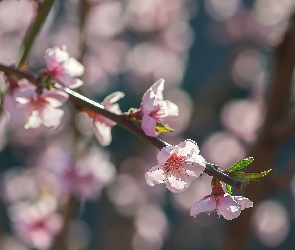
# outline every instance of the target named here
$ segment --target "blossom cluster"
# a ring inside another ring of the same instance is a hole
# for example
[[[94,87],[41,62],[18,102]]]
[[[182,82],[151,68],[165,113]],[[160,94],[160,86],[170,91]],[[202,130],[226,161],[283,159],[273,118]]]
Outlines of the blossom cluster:
[[[53,152],[45,152],[42,159],[40,156],[38,164],[44,166],[42,170],[33,171],[35,175],[42,179],[44,175],[50,176],[50,181],[45,181],[41,184],[33,180],[34,185],[38,186],[39,193],[34,195],[29,200],[35,199],[39,201],[29,203],[27,198],[23,204],[22,199],[16,198],[19,203],[11,207],[11,217],[13,221],[13,228],[20,238],[29,245],[41,249],[47,249],[52,245],[54,236],[61,230],[62,220],[57,212],[57,201],[62,197],[71,195],[83,199],[93,199],[98,196],[103,187],[110,183],[114,176],[115,172],[109,161],[100,150],[90,150],[84,157],[76,158],[73,154],[61,147],[57,147]],[[83,82],[76,78],[85,72],[83,65],[69,55],[64,45],[47,49],[44,56],[46,69],[40,71],[38,83],[22,79],[18,80],[10,75],[6,78],[9,88],[4,100],[4,107],[10,114],[10,121],[15,124],[23,124],[25,129],[37,128],[42,125],[47,128],[59,129],[64,113],[62,106],[69,98],[68,89],[81,87]],[[145,175],[146,182],[150,187],[162,183],[166,184],[167,189],[174,193],[180,193],[186,190],[194,180],[198,178],[206,169],[207,162],[201,155],[197,143],[192,140],[188,139],[174,146],[170,145],[162,148],[157,156],[158,164],[150,169]],[[163,94],[165,81],[160,77],[144,94],[140,105],[138,109],[133,108],[123,114],[117,101],[124,97],[124,93],[117,91],[107,96],[100,105],[104,109],[116,116],[124,118],[135,129],[140,129],[149,137],[156,137],[162,132],[171,132],[170,128],[165,119],[179,116],[179,108],[175,103],[169,100],[165,100]],[[220,181],[213,177],[211,194],[198,201],[192,206],[190,214],[194,216],[202,212],[210,213],[215,212],[229,220],[237,218],[243,209],[254,206],[250,200],[241,196],[232,196],[225,191]],[[87,108],[79,107],[79,111],[86,113],[92,120],[94,134],[101,145],[106,146],[110,144],[112,139],[111,129],[117,123],[110,118]],[[50,195],[44,191],[44,186],[50,186]],[[48,197],[53,201],[50,206],[43,204],[48,201]],[[8,202],[10,195],[5,195]],[[56,85],[56,81],[63,86]]]

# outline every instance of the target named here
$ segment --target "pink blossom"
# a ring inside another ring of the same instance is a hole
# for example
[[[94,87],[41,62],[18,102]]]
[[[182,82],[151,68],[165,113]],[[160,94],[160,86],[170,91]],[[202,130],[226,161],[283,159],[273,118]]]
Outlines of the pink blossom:
[[[117,124],[113,121],[101,115],[97,114],[96,114],[94,115],[93,116],[93,123],[95,135],[102,146],[108,146],[111,142],[112,138],[111,133],[111,127]],[[124,93],[120,92],[115,92],[107,96],[101,104],[105,107],[105,109],[112,112],[113,113],[118,114],[122,114],[122,113],[119,106],[116,102],[123,97],[124,97]]]
[[[115,174],[115,170],[114,166],[110,163],[108,157],[101,151],[94,148],[90,149],[89,153],[79,160],[80,161],[75,162],[73,158],[69,155],[64,153],[58,157],[56,163],[52,166],[50,166],[51,169],[57,177],[59,185],[59,190],[65,194],[73,194],[81,198],[86,199],[93,199],[97,197],[103,187],[109,183],[113,178]]]
[[[216,192],[216,187],[213,186],[212,190],[213,190],[211,195],[206,196],[202,199],[195,202],[190,211],[190,215],[195,217],[197,215],[202,212],[206,212],[210,215],[212,212],[216,212],[219,216],[222,215],[225,219],[230,220],[237,218],[240,214],[242,212],[240,211],[253,206],[253,202],[246,198],[242,196],[232,196],[224,192],[221,186],[217,188],[218,191]]]
[[[25,123],[25,128],[36,128],[43,124],[44,126],[49,128],[52,127],[56,129],[60,126],[61,120],[64,114],[64,111],[58,108],[67,100],[68,94],[63,91],[54,89],[55,90],[48,90],[44,89],[41,94],[37,93],[34,89],[25,89],[17,94],[16,99],[18,103],[15,107],[11,113],[10,119],[14,124]]]
[[[84,66],[79,62],[75,58],[69,57],[69,53],[66,50],[66,46],[65,45],[61,46],[47,49],[45,53],[45,57],[44,57],[47,69],[49,75],[57,80],[64,85],[70,88],[76,88],[81,86],[84,82],[74,77],[81,76],[84,72]]]
[[[22,204],[17,207],[12,208],[11,213],[11,217],[13,221],[13,226],[14,230],[19,238],[21,239],[27,244],[32,247],[45,250],[50,248],[54,239],[54,237],[60,230],[62,225],[62,221],[59,215],[49,209],[48,204],[39,203],[34,205]]]
[[[172,102],[167,100],[163,100],[164,80],[162,78],[157,81],[147,90],[143,96],[141,106],[141,111],[143,115],[141,126],[146,135],[151,136],[156,136],[159,134],[156,130],[156,126],[158,122],[163,122],[165,118],[178,116],[178,106]]]
[[[154,166],[146,173],[145,177],[148,185],[153,186],[160,183],[165,183],[167,188],[172,192],[177,193],[181,192],[188,188],[191,182],[198,177],[204,171],[206,163],[205,159],[199,154],[200,151],[198,145],[194,141],[190,140],[186,140],[175,146],[169,146],[162,148],[157,157],[158,165]]]

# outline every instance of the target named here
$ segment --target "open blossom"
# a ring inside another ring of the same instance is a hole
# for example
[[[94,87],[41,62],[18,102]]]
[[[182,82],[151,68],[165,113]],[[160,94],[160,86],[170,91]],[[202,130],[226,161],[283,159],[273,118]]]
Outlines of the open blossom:
[[[148,185],[153,186],[160,183],[165,183],[167,188],[172,192],[177,193],[181,192],[188,188],[191,182],[198,177],[205,169],[206,162],[204,158],[199,154],[200,151],[198,145],[194,141],[190,140],[186,140],[175,146],[169,146],[162,148],[157,157],[158,165],[154,166],[146,173],[145,177]]]
[[[12,209],[10,215],[12,219],[13,223],[13,228],[19,238],[23,240],[25,243],[31,247],[42,250],[50,249],[54,240],[54,236],[57,235],[60,230],[62,225],[62,221],[60,216],[49,208],[47,204],[38,204],[33,205],[23,204],[16,208]]]
[[[232,196],[227,193],[225,193],[221,186],[216,187],[212,186],[212,194],[204,197],[204,198],[195,202],[190,211],[190,215],[195,217],[197,215],[202,212],[206,212],[210,214],[215,211],[218,215],[222,215],[225,219],[230,220],[237,218],[240,214],[242,212],[240,211],[253,206],[253,202],[246,198],[242,196]]]
[[[67,87],[72,88],[76,88],[82,86],[83,82],[75,77],[81,76],[84,72],[84,66],[79,62],[75,58],[69,57],[69,53],[66,50],[66,46],[65,45],[61,46],[47,49],[45,53],[45,57],[44,57],[48,73],[52,78],[54,78]]]
[[[43,124],[44,126],[49,128],[52,127],[56,129],[60,126],[61,120],[64,114],[64,111],[58,108],[67,100],[68,94],[63,91],[55,89],[51,90],[43,89],[42,93],[38,93],[33,89],[25,89],[17,94],[16,98],[17,104],[11,113],[10,119],[14,124],[25,123],[25,128],[36,128]]]
[[[111,142],[112,138],[111,133],[111,127],[117,124],[113,121],[99,114],[95,114],[94,116],[93,114],[93,123],[95,135],[102,146],[108,146]],[[105,109],[113,113],[118,114],[122,114],[122,110],[121,112],[119,105],[116,102],[123,97],[124,97],[124,93],[118,91],[111,94],[107,96],[101,104],[105,107]]]
[[[157,123],[163,122],[165,118],[178,116],[179,112],[178,110],[178,106],[172,102],[167,100],[163,100],[164,80],[162,78],[157,81],[147,90],[143,96],[141,106],[141,112],[143,116],[141,126],[142,130],[144,131],[146,135],[154,137],[158,135],[156,128]]]

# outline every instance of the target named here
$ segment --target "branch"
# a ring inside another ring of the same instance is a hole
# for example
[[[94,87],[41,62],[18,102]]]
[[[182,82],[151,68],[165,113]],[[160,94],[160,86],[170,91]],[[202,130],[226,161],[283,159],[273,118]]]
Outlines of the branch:
[[[68,88],[56,83],[55,88],[63,90],[69,94],[69,100],[80,112],[81,108],[87,109],[106,117],[111,120],[115,122],[122,127],[134,134],[149,142],[159,149],[161,150],[163,147],[170,146],[168,143],[158,138],[145,135],[145,133],[131,122],[126,119],[126,115],[118,115],[111,112],[105,109],[104,106]],[[206,168],[204,171],[207,175],[213,176],[223,182],[228,184],[232,186],[237,190],[241,190],[242,186],[241,182],[234,179],[227,175],[221,170],[215,168],[216,166],[207,162]],[[15,75],[20,78],[24,78],[28,80],[35,85],[39,87],[39,80],[38,75],[25,71],[10,67],[0,63],[0,71],[2,71],[8,75]]]

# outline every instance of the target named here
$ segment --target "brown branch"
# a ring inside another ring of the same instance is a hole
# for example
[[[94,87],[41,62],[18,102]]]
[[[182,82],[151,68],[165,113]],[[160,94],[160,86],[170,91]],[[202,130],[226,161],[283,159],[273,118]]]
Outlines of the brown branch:
[[[284,119],[288,102],[290,98],[291,83],[295,62],[295,19],[293,15],[290,21],[290,25],[283,41],[277,48],[275,54],[275,67],[271,85],[269,91],[269,95],[267,101],[267,109],[266,118],[263,126],[262,131],[250,153],[256,160],[251,164],[250,169],[256,172],[260,172],[266,169],[270,168],[279,145],[278,141],[282,144],[282,140],[274,141],[280,137],[289,130],[293,125],[289,125],[285,127],[285,132],[279,132],[280,136],[273,136],[268,132],[281,124]],[[249,198],[254,202],[254,209],[246,209],[241,216],[235,220],[229,222],[224,249],[232,250],[241,249],[239,250],[248,249],[252,231],[250,228],[251,215],[255,209],[255,205],[265,198],[269,193],[268,181],[259,182],[259,187],[254,183],[245,189],[244,195]],[[271,178],[272,174],[271,175],[266,178]]]
[[[105,109],[104,110],[104,106],[76,92],[57,83],[55,85],[56,89],[61,89],[69,94],[69,99],[74,106],[80,110],[82,108],[87,109],[106,117],[112,120],[122,127],[152,144],[156,147],[161,150],[162,148],[171,145],[166,142],[158,138],[145,135],[145,133],[131,122],[126,119],[125,115],[117,115]],[[214,177],[234,187],[235,189],[240,190],[242,187],[242,183],[234,179],[227,175],[221,170],[215,168],[212,164],[208,163],[204,172],[209,175]],[[10,67],[0,63],[0,71],[3,71],[5,74],[18,76],[20,78],[24,78],[28,80],[37,86],[39,86],[39,80],[38,75],[26,71],[22,71],[18,69]]]

